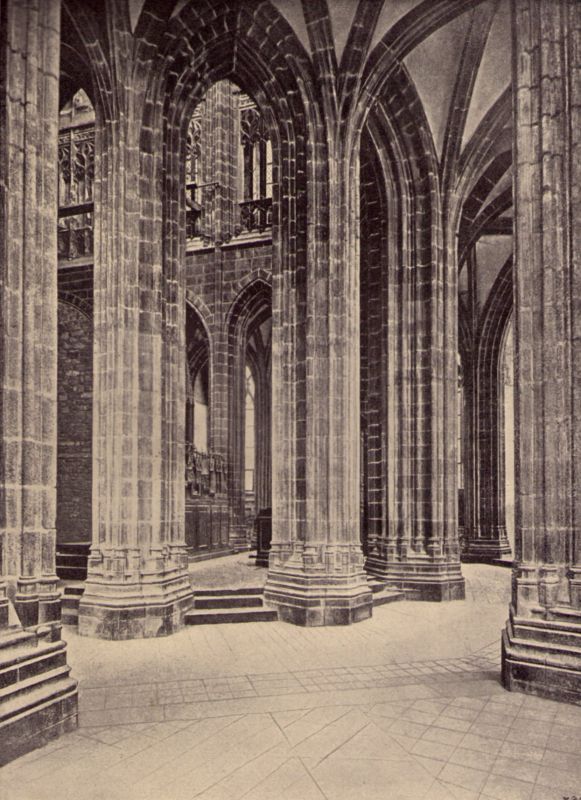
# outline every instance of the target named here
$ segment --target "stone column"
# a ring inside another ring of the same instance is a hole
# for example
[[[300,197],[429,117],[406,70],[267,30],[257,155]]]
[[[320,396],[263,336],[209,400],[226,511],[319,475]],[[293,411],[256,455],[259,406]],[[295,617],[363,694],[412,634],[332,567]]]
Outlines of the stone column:
[[[241,535],[242,526],[237,524],[238,518],[234,512],[231,500],[233,465],[230,461],[228,440],[229,428],[229,376],[228,335],[221,315],[217,315],[218,321],[209,329],[212,343],[211,356],[209,427],[209,449],[221,459],[223,468],[221,492],[212,499],[213,512],[219,515],[220,536],[225,546],[236,549],[239,542],[241,550],[246,546],[245,537]],[[222,259],[216,258],[216,282],[220,281],[223,268]]]
[[[374,298],[375,314],[383,314],[388,322],[381,335],[386,339],[382,349],[374,342],[373,350],[381,359],[384,405],[373,421],[387,467],[375,486],[385,508],[383,520],[378,513],[367,542],[366,570],[391,585],[407,590],[409,599],[443,601],[464,598],[464,582],[460,567],[457,525],[457,271],[455,259],[445,258],[443,244],[442,205],[438,187],[432,182],[436,169],[433,154],[418,137],[421,122],[410,113],[415,101],[406,79],[394,72],[394,92],[382,111],[371,115],[367,125],[381,159],[385,136],[399,142],[401,152],[396,159],[382,161],[382,179],[387,189],[385,220],[387,239],[382,245],[387,275],[383,280],[383,305]],[[417,180],[407,180],[405,192],[397,189],[410,161],[419,163]],[[402,88],[397,92],[398,76]]]
[[[248,531],[245,520],[245,480],[244,471],[245,457],[244,453],[245,433],[245,377],[247,338],[246,326],[240,323],[228,331],[229,337],[228,345],[229,351],[227,392],[229,400],[228,405],[228,436],[229,496],[233,517],[233,522],[230,538],[231,545],[237,550],[248,549]]]
[[[179,134],[164,144],[160,109],[146,99],[150,63],[138,59],[124,15],[110,6],[113,69],[100,75],[106,86],[96,102],[94,313],[93,534],[86,585],[79,609],[79,634],[119,639],[168,635],[180,626],[192,596],[185,549],[184,444],[185,370],[185,283],[182,272],[185,261],[185,207],[180,192],[180,158],[184,158],[185,144],[179,153]],[[114,84],[106,84],[109,74]]]
[[[54,3],[43,13],[32,3],[14,2],[6,10],[7,37],[3,44],[7,51],[3,136],[5,193],[2,223],[4,263],[2,297],[4,326],[2,400],[2,420],[4,483],[4,571],[15,577],[13,601],[23,626],[60,619],[60,597],[55,570],[56,430],[56,270],[56,177],[58,105],[58,66],[59,12]]]
[[[0,573],[0,668],[2,691],[0,698],[0,765],[77,725],[77,684],[68,675],[65,643],[61,640],[60,599],[55,566],[57,292],[57,196],[58,74],[60,39],[60,0],[12,0],[0,6]]]
[[[464,561],[488,561],[511,556],[511,549],[508,541],[505,521],[503,403],[501,364],[506,327],[513,309],[512,292],[512,268],[510,264],[504,268],[491,291],[491,297],[476,335],[476,357],[472,366],[472,378],[475,389],[473,412],[473,445],[476,463],[475,476],[475,521],[462,556]]]
[[[262,348],[259,363],[259,378],[256,385],[255,420],[256,442],[256,476],[255,480],[256,506],[258,512],[263,509],[270,508],[272,504],[271,489],[271,463],[272,459],[271,444],[271,401],[270,354]]]
[[[360,427],[359,264],[357,240],[359,189],[359,159],[348,159],[349,146],[337,132],[336,141],[328,145],[332,150],[313,145],[313,162],[309,168],[309,203],[307,211],[312,233],[307,252],[298,252],[296,271],[275,269],[273,296],[272,379],[273,383],[273,540],[264,599],[277,607],[280,617],[294,623],[313,626],[351,623],[371,616],[372,606],[371,595],[363,568],[363,559],[360,542]],[[275,238],[275,248],[292,244],[282,233],[282,243]]]
[[[581,230],[579,226],[581,173],[581,5],[567,0],[513,0],[515,168],[515,255],[516,555],[510,616],[503,637],[503,681],[507,688],[581,703],[581,570],[580,547],[581,496],[579,490],[581,459]]]

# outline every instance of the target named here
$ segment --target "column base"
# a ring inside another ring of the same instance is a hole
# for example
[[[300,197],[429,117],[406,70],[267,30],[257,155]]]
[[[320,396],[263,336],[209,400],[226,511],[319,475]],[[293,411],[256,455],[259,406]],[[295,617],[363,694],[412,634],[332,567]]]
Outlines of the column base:
[[[298,625],[311,627],[318,626],[347,625],[372,617],[372,594],[363,572],[347,575],[323,574],[309,574],[297,569],[289,568],[281,570],[270,568],[264,592],[264,601],[276,608],[280,619]]]
[[[468,563],[490,563],[499,560],[512,558],[512,551],[504,528],[501,528],[494,532],[495,535],[488,538],[477,537],[464,539],[464,547],[461,554],[461,561]]]
[[[382,560],[368,556],[365,566],[367,573],[384,581],[395,587],[406,591],[406,599],[425,601],[440,601],[461,600],[465,599],[465,582],[462,575],[459,562],[434,562],[426,560],[408,561],[387,564]]]
[[[518,617],[511,605],[509,618],[502,636],[502,682],[506,689],[581,705],[581,612],[568,608],[546,610],[538,607],[538,618]]]
[[[193,601],[193,591],[187,575],[180,571],[176,574],[168,574],[158,579],[132,583],[118,583],[108,580],[88,577],[79,607],[78,629],[79,635],[114,640],[158,637],[171,635],[183,627],[185,612],[191,608]]]
[[[0,700],[0,766],[32,750],[44,745],[49,741],[76,728],[78,723],[78,703],[77,682],[69,677],[70,670],[66,662],[66,643],[60,638],[61,630],[59,625],[40,627],[36,630],[23,631],[19,625],[0,631],[0,684],[3,688]]]

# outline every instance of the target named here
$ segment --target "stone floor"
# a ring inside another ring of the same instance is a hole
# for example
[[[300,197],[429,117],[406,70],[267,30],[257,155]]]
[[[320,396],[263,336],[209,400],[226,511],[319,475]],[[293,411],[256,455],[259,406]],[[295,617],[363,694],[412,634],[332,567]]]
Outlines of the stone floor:
[[[187,797],[208,800],[348,799],[425,800],[556,800],[581,794],[581,708],[505,692],[499,684],[499,633],[506,617],[510,571],[501,567],[466,565],[467,601],[446,604],[398,603],[377,608],[372,619],[347,628],[305,629],[278,622],[192,627],[168,639],[122,642],[82,639],[68,628],[69,660],[80,683],[80,725],[79,730],[0,769],[0,800],[180,800]],[[247,562],[239,556],[212,568],[248,577]],[[216,579],[200,571],[192,576],[200,585]]]

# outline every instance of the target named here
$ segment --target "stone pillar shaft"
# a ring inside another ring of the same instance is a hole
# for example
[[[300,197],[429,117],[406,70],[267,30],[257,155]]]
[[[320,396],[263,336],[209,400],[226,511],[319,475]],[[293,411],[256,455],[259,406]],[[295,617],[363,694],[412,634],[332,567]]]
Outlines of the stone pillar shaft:
[[[367,548],[366,571],[407,591],[409,599],[448,600],[464,598],[464,583],[460,569],[457,530],[456,427],[457,359],[455,260],[443,257],[441,211],[436,191],[426,192],[429,176],[424,183],[410,184],[409,195],[397,193],[398,170],[404,170],[404,153],[399,157],[403,163],[382,158],[382,137],[389,134],[404,147],[417,147],[417,142],[406,142],[407,131],[397,129],[396,120],[407,113],[404,98],[396,97],[389,117],[370,120],[368,127],[375,152],[379,154],[377,176],[385,191],[385,210],[380,211],[389,234],[381,245],[385,272],[382,304],[378,299],[379,287],[368,302],[368,324],[378,325],[373,316],[388,320],[385,332],[379,328],[385,342],[369,341],[370,370],[381,371],[383,378],[383,407],[367,420],[380,430],[383,451],[375,443],[375,459],[387,463],[383,477],[375,466],[367,490],[385,505],[383,520],[379,520],[377,502]],[[368,272],[374,260],[368,251],[372,240],[363,227],[367,239],[362,268]],[[429,229],[424,220],[433,220]]]
[[[265,598],[276,606],[282,619],[305,625],[345,624],[371,616],[371,596],[364,574],[360,542],[359,335],[359,274],[357,236],[358,162],[341,170],[336,166],[349,161],[336,142],[337,151],[327,155],[321,147],[311,171],[309,213],[313,222],[313,237],[308,257],[305,314],[305,349],[302,353],[292,337],[292,293],[299,281],[290,281],[287,274],[274,281],[273,342],[273,403],[276,418],[273,430],[273,540]],[[290,502],[285,509],[280,498],[296,496],[297,486],[292,478],[304,481],[304,518],[295,519]],[[304,359],[304,397],[287,385],[294,362]],[[293,448],[293,432],[303,431],[305,446],[304,457]],[[292,421],[284,419],[289,411]]]
[[[511,552],[506,530],[504,484],[505,471],[504,460],[504,418],[501,366],[506,329],[513,308],[512,265],[507,261],[491,290],[491,296],[483,312],[483,318],[475,333],[475,356],[472,365],[472,382],[475,389],[472,407],[472,440],[475,459],[475,503],[473,523],[469,531],[469,536],[463,556],[464,561],[484,561],[510,556]]]
[[[228,387],[229,402],[228,409],[228,437],[230,474],[229,487],[230,503],[234,518],[234,525],[231,534],[231,544],[237,549],[246,549],[248,542],[248,533],[245,521],[245,477],[244,473],[245,461],[245,375],[247,338],[245,328],[237,326],[230,334],[229,344]]]
[[[115,639],[168,635],[182,624],[184,611],[191,601],[185,546],[184,437],[185,375],[183,367],[185,348],[185,288],[182,273],[185,253],[179,237],[186,224],[178,177],[184,147],[177,132],[163,147],[163,126],[159,109],[146,100],[145,90],[149,75],[147,63],[133,64],[131,33],[125,29],[126,20],[111,8],[115,83],[97,99],[94,205],[95,234],[94,297],[93,537],[86,587],[79,607],[79,633]]]
[[[272,458],[271,447],[271,397],[272,393],[270,378],[270,355],[263,351],[261,360],[256,388],[255,411],[256,453],[255,485],[256,503],[257,511],[271,507],[272,503],[271,490],[271,462]]]
[[[2,102],[2,170],[3,174],[2,233],[1,315],[4,321],[2,346],[1,422],[2,448],[0,469],[3,488],[0,527],[0,560],[3,574],[10,577],[11,594],[23,626],[60,619],[60,606],[55,569],[56,421],[56,332],[57,290],[56,199],[57,184],[59,3],[51,2],[41,9],[29,2],[13,2],[6,12],[6,80]]]
[[[61,640],[60,602],[55,565],[57,291],[57,199],[58,71],[60,47],[60,0],[11,0],[0,5],[0,670],[2,689],[0,696],[0,765],[77,726],[77,683],[69,677],[65,642]]]
[[[503,676],[507,687],[579,702],[581,698],[581,606],[579,590],[579,470],[581,455],[581,429],[579,411],[581,376],[579,365],[581,282],[581,234],[577,221],[580,216],[580,174],[581,6],[566,0],[513,0],[514,41],[515,187],[516,212],[515,237],[516,272],[515,277],[516,523],[516,560],[510,616],[503,642]]]

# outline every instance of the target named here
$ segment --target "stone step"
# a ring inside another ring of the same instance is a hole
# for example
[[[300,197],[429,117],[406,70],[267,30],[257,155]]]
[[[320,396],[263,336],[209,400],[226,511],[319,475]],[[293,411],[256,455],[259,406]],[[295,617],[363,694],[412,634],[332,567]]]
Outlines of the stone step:
[[[27,631],[23,630],[19,627],[14,626],[12,629],[3,630],[0,636],[0,665],[5,661],[5,652],[17,646],[23,646],[33,648],[37,646],[37,638],[34,632]]]
[[[186,613],[184,620],[187,625],[214,624],[276,621],[278,617],[276,610],[265,607],[257,608],[239,608],[217,609],[202,609],[196,608],[192,609]]]
[[[201,597],[196,594],[194,596],[194,607],[198,609],[221,609],[251,607],[261,607],[263,603],[262,596],[255,594],[242,594],[203,596]]]
[[[41,639],[37,641],[37,645],[32,647],[27,644],[14,646],[5,650],[0,651],[0,686],[2,686],[2,697],[12,693],[12,687],[24,681],[62,667],[66,665],[66,652],[64,642],[47,642]],[[2,708],[4,705],[4,699],[2,699]]]
[[[541,647],[545,657],[556,656],[566,658],[571,655],[577,659],[581,658],[581,637],[570,638],[566,636],[555,635],[555,632],[537,630],[534,637],[530,636],[530,632],[524,629],[519,625],[515,625],[512,630],[512,634],[510,638],[511,645],[527,650],[538,651]],[[564,662],[562,666],[567,666]]]
[[[6,703],[9,699],[13,700],[19,696],[25,694],[42,684],[46,684],[58,682],[63,678],[67,678],[70,672],[70,668],[65,663],[50,669],[42,670],[27,678],[20,679],[16,682],[1,689],[0,690],[0,719],[4,718]]]
[[[238,587],[240,588],[228,589],[222,589],[222,588],[194,590],[195,597],[213,597],[218,596],[222,597],[242,595],[263,595],[263,587]]]
[[[87,564],[88,554],[63,552],[57,552],[56,557],[56,562],[62,566],[66,566],[73,567],[73,566],[86,567]]]
[[[79,582],[77,583],[68,583],[63,586],[63,597],[66,596],[68,597],[77,596],[80,598],[84,592],[85,588],[84,583]]]
[[[90,548],[90,543],[62,543],[57,543],[56,554],[56,570],[57,574],[61,579],[74,580],[85,580],[87,576],[87,566]]]
[[[565,625],[569,624],[578,626],[581,622],[581,610],[567,606],[559,606],[549,609],[549,619],[556,620]]]
[[[560,648],[577,651],[581,656],[581,633],[578,625],[560,623],[554,620],[549,620],[543,624],[539,624],[535,621],[525,622],[518,620],[513,623],[515,639],[527,644],[534,643],[538,646],[541,642],[547,649]]]
[[[379,579],[371,578],[368,577],[367,580],[369,587],[374,594],[380,592],[386,588],[387,584]]]
[[[79,604],[85,588],[81,582],[77,584],[69,584],[64,587],[61,602],[61,621],[63,625],[78,626],[78,616]]]
[[[87,567],[85,566],[64,565],[62,563],[57,562],[56,568],[56,572],[59,578],[63,580],[85,580],[87,577]]]
[[[82,595],[76,595],[63,594],[61,601],[61,610],[77,610],[81,599]]]
[[[17,693],[3,700],[0,709],[0,766],[5,766],[8,762],[50,739],[56,722],[63,730],[73,730],[76,726],[77,713],[76,707],[77,682],[64,673],[51,680],[45,680],[24,692]]]
[[[393,602],[400,601],[405,598],[405,594],[403,590],[396,589],[384,586],[380,591],[373,592],[373,607],[379,606]]]
[[[56,547],[57,553],[78,554],[88,556],[90,550],[91,544],[90,542],[57,542]]]

